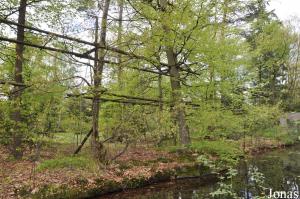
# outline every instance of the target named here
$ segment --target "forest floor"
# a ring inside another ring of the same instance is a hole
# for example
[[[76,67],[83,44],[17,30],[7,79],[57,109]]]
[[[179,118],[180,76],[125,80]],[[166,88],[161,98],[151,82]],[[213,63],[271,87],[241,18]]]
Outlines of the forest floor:
[[[61,185],[66,185],[69,187],[77,187],[83,184],[85,188],[89,188],[91,189],[97,186],[98,179],[121,182],[125,179],[141,178],[149,178],[159,171],[174,169],[181,166],[186,163],[178,163],[175,155],[165,152],[139,146],[130,149],[114,163],[100,168],[92,163],[91,166],[86,167],[86,165],[79,162],[74,164],[70,163],[70,166],[61,164],[66,164],[59,161],[53,163],[59,168],[43,169],[42,171],[38,171],[38,165],[42,162],[34,162],[30,160],[32,156],[30,153],[26,154],[22,160],[13,160],[8,154],[8,150],[4,147],[0,145],[0,198],[3,199],[18,198],[19,193],[21,195],[29,190],[33,193],[38,192],[43,187],[50,184]],[[55,152],[46,150],[41,152],[41,160],[51,160],[56,156]],[[88,159],[78,159],[78,161],[88,161]]]
[[[5,147],[0,145],[0,199],[19,198],[20,195],[33,194],[41,191],[49,185],[59,186],[78,189],[82,188],[87,189],[95,189],[101,183],[106,181],[120,183],[129,182],[130,179],[149,179],[160,172],[174,170],[181,167],[187,166],[191,166],[199,155],[205,153],[210,153],[210,157],[215,160],[218,155],[218,151],[211,151],[211,149],[203,147],[198,150],[191,150],[188,154],[181,151],[168,148],[156,148],[138,145],[131,147],[121,156],[115,161],[107,166],[100,167],[91,159],[86,156],[88,150],[88,146],[77,159],[69,157],[65,158],[68,154],[72,154],[74,146],[59,143],[55,146],[45,147],[41,150],[40,157],[40,161],[32,161],[34,154],[27,152],[22,160],[14,160],[8,155],[9,153]],[[249,138],[248,142],[238,141],[232,141],[234,146],[237,146],[239,151],[245,149],[248,154],[254,154],[261,153],[268,150],[283,147],[284,143],[270,139],[256,140],[252,140]],[[211,143],[216,142],[216,146],[219,145],[224,149],[223,145],[216,141],[205,141],[214,147]],[[129,184],[133,189],[136,185]],[[204,142],[198,145],[206,146]],[[229,147],[224,150],[231,150]]]

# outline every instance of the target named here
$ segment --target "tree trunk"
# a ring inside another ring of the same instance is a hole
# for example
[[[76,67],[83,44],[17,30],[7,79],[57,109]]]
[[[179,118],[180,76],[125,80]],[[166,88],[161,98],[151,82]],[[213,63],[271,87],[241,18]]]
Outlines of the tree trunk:
[[[168,47],[166,51],[167,55],[168,63],[168,65],[170,69],[170,78],[172,97],[172,116],[175,121],[175,124],[178,125],[179,131],[180,143],[184,145],[186,145],[190,143],[189,129],[186,123],[185,112],[185,105],[183,101],[182,100],[181,88],[180,79],[180,74],[179,67],[177,64],[176,56],[172,48]]]
[[[23,155],[22,148],[21,150],[22,144],[22,140],[24,136],[24,132],[22,128],[22,120],[21,105],[23,89],[24,86],[15,86],[12,92],[13,93],[12,98],[14,106],[14,111],[12,114],[12,119],[15,123],[13,134],[12,153],[15,158],[20,159]],[[19,84],[23,84],[23,77],[22,73],[23,69],[23,61],[24,45],[20,43],[16,45],[16,49],[15,72],[15,82]],[[18,23],[25,26],[27,0],[21,0],[19,10]],[[21,42],[24,42],[25,33],[24,32],[24,27],[18,25],[17,30],[17,40]]]
[[[93,123],[92,142],[91,140],[92,148],[93,152],[94,150],[95,155],[102,158],[103,157],[100,155],[102,148],[103,150],[103,146],[99,146],[100,142],[98,142],[99,134],[99,119],[100,103],[99,99],[101,94],[102,76],[104,66],[105,50],[102,48],[96,48],[95,53],[94,74],[94,93],[92,110],[93,116]],[[107,22],[108,12],[110,4],[110,0],[106,0],[104,6],[102,17],[101,26],[100,39],[100,43],[97,45],[103,46],[107,45],[106,44]],[[98,19],[96,19],[96,26],[95,43],[98,43]],[[97,59],[99,56],[99,62]]]
[[[162,82],[162,76],[163,75],[159,74],[158,79],[158,91],[160,104],[159,102],[159,109],[161,113],[163,110],[163,97]]]
[[[188,127],[186,123],[185,109],[185,105],[183,101],[182,100],[181,88],[180,79],[180,72],[179,67],[180,67],[177,62],[177,57],[173,46],[167,45],[166,47],[166,51],[168,63],[168,65],[170,72],[170,76],[172,104],[171,105],[172,111],[172,117],[174,122],[178,127],[180,142],[181,144],[186,145],[190,143],[190,138],[189,131]],[[168,2],[167,0],[160,0],[160,4],[161,10],[162,12],[166,12],[166,10]],[[167,24],[163,24],[163,28],[167,36],[169,34],[170,30],[170,28]],[[172,42],[168,42],[166,43],[170,43]]]
[[[124,4],[124,0],[119,0],[119,10],[118,27],[118,36],[117,40],[118,40],[119,49],[122,49],[122,39],[123,21],[123,14]],[[122,62],[122,55],[120,54],[118,54],[118,65],[119,63],[118,70],[118,79],[119,89],[122,90],[124,86],[123,84],[122,75],[123,71]]]
[[[99,66],[98,68],[99,61],[98,63],[99,50],[97,46],[98,44],[98,33],[99,27],[98,22],[98,18],[96,18],[95,27],[95,42],[96,46],[95,53],[95,58],[93,71],[94,73],[93,79],[94,87],[94,95],[92,103],[92,135],[91,144],[92,148],[96,153],[96,148],[98,136],[98,132],[99,108],[99,100],[100,96],[99,91],[99,87],[100,87],[98,70]]]

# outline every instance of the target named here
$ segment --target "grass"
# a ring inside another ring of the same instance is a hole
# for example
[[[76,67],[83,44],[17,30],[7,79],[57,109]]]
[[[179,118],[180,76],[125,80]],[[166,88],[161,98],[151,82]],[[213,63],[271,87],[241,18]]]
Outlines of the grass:
[[[48,137],[49,136],[40,137],[39,139],[45,142],[50,143],[67,144],[76,144],[77,141],[76,134],[69,132],[58,132],[60,133],[55,133],[51,134],[54,136]],[[85,136],[85,134],[81,134],[83,135],[78,135],[79,143]]]
[[[185,148],[182,146],[175,145],[173,146],[161,146],[157,148],[162,151],[166,151],[170,153],[175,153],[179,151],[177,150],[182,150]]]
[[[53,141],[55,142],[64,144],[69,143],[71,144],[76,143],[76,135],[73,133],[68,133],[64,132],[66,133],[55,133],[54,136]],[[80,136],[82,137],[86,136],[84,135]]]
[[[69,156],[67,157],[63,157],[54,159],[46,160],[39,165],[38,164],[37,171],[41,171],[49,169],[50,170],[60,169],[64,168],[75,169],[92,169],[92,168],[94,164],[93,160],[89,158],[81,156]]]

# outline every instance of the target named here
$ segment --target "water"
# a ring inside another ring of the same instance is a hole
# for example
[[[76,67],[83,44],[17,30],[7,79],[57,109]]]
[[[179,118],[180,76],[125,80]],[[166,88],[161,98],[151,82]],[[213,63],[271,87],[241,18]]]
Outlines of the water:
[[[241,198],[252,199],[256,196],[264,194],[266,199],[269,194],[271,188],[273,193],[276,191],[285,191],[289,193],[288,191],[297,192],[299,193],[300,175],[300,145],[294,147],[282,150],[279,150],[255,157],[247,161],[241,162],[237,169],[238,175],[231,180],[225,182],[228,184],[233,184],[231,191],[235,193]],[[184,180],[179,180],[175,182],[164,183],[151,186],[145,188],[128,191],[101,197],[101,198],[112,199],[206,199],[211,198],[210,192],[211,193],[215,191],[220,187],[217,182],[211,180],[188,179]],[[220,196],[219,199],[228,199],[233,198],[226,196]],[[291,199],[299,199],[296,197],[291,197]]]

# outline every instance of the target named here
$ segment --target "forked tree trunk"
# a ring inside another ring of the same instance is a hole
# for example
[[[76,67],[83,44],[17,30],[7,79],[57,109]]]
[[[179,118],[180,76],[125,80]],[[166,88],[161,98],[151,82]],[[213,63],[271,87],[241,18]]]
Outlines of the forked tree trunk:
[[[13,133],[12,153],[15,158],[20,159],[23,155],[22,146],[22,142],[24,135],[23,136],[24,132],[22,125],[22,118],[21,107],[23,86],[15,86],[12,92],[11,98],[13,102],[14,106],[14,110],[12,114],[12,119],[15,123]],[[23,84],[23,74],[22,76],[23,68],[23,61],[24,45],[20,43],[16,45],[16,55],[14,77],[16,83]],[[27,4],[27,0],[21,0],[19,10],[18,23],[25,26],[26,8]],[[17,30],[17,40],[21,42],[24,42],[25,33],[24,32],[24,27],[18,25]]]

